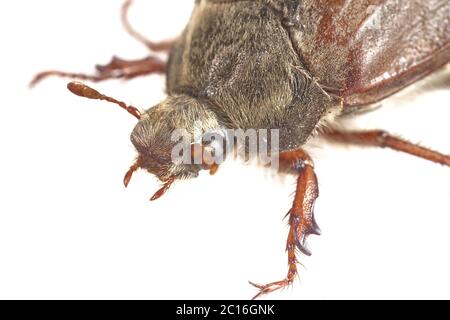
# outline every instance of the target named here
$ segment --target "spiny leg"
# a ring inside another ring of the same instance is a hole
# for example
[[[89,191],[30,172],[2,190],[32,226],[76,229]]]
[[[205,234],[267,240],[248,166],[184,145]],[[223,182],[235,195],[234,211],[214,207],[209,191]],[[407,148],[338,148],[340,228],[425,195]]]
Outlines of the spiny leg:
[[[50,70],[38,73],[30,83],[30,87],[33,87],[46,78],[53,76],[76,79],[87,81],[98,82],[113,79],[122,79],[129,80],[140,76],[149,75],[155,73],[165,73],[166,69],[166,62],[154,56],[149,56],[145,58],[137,60],[125,60],[114,57],[110,63],[104,66],[100,65],[96,65],[96,73],[92,74],[68,72],[57,70]],[[133,0],[126,0],[122,8],[122,21],[125,28],[130,35],[142,43],[152,51],[157,52],[167,52],[171,50],[174,42],[173,40],[158,42],[153,42],[145,38],[132,27],[128,19],[128,12]]]
[[[113,57],[110,63],[106,65],[96,65],[96,73],[92,74],[69,72],[54,70],[45,71],[37,74],[31,82],[30,87],[34,86],[46,78],[52,76],[62,77],[94,82],[98,82],[113,79],[122,79],[129,80],[140,76],[149,75],[155,73],[164,73],[166,69],[166,63],[154,56],[149,56],[142,59],[134,60],[126,60],[115,57]],[[138,35],[131,27],[127,19],[127,13],[132,1],[127,1],[124,5],[122,11],[122,17],[127,30],[135,37]],[[152,51],[161,51],[168,47],[167,44],[154,44],[149,41],[145,42],[152,45],[156,50]],[[165,48],[159,50],[157,48]]]
[[[151,41],[138,32],[134,29],[129,21],[128,16],[129,10],[134,0],[126,0],[122,8],[122,22],[124,27],[129,34],[134,38],[146,46],[150,50],[154,52],[166,52],[170,51],[173,45],[174,41],[170,40],[159,42],[155,42]]]
[[[323,134],[326,139],[338,142],[355,144],[365,146],[371,146],[388,148],[413,155],[433,162],[448,166],[450,166],[450,155],[445,155],[394,136],[385,131],[380,130],[364,131],[348,131],[326,130]]]
[[[129,80],[141,76],[157,73],[164,73],[166,69],[166,63],[158,58],[151,56],[137,60],[126,60],[115,57],[113,57],[110,63],[106,65],[96,65],[96,73],[92,74],[76,73],[52,70],[42,72],[36,75],[30,83],[30,87],[33,87],[40,82],[45,79],[52,76],[62,77],[94,82],[98,82],[113,79],[122,79]]]
[[[289,269],[286,278],[280,281],[273,282],[266,285],[259,285],[249,282],[261,291],[253,298],[255,299],[266,294],[282,289],[292,284],[298,274],[297,269],[297,250],[307,255],[312,255],[306,245],[307,236],[314,234],[319,235],[320,231],[314,219],[314,204],[319,195],[317,178],[314,170],[314,166],[311,158],[305,151],[301,150],[296,151],[280,153],[280,169],[294,174],[298,174],[297,186],[293,205],[289,213],[289,231],[286,248],[288,256],[288,263]]]

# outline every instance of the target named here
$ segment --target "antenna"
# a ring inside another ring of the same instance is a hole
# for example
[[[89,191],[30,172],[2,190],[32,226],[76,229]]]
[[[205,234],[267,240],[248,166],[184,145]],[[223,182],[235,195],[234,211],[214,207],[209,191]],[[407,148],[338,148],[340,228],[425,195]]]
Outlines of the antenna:
[[[119,106],[138,119],[141,119],[141,112],[136,108],[132,106],[129,106],[123,102],[102,94],[90,87],[80,82],[71,82],[66,86],[72,93],[78,96],[94,100],[101,100],[109,102],[115,104]]]

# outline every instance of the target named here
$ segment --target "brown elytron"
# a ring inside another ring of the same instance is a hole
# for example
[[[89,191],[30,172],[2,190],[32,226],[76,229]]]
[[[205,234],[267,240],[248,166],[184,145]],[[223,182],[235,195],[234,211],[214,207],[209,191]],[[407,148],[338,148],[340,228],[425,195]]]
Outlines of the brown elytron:
[[[314,204],[319,195],[318,184],[312,159],[302,148],[315,132],[332,141],[368,146],[384,147],[410,154],[446,166],[450,166],[450,156],[417,145],[380,130],[362,132],[342,131],[334,129],[330,114],[336,118],[367,108],[446,65],[450,60],[450,0],[257,0],[251,1],[229,0],[196,0],[191,20],[180,37],[174,41],[152,42],[133,29],[127,19],[127,13],[132,1],[126,1],[122,13],[123,23],[130,35],[144,44],[151,52],[166,51],[171,54],[167,63],[151,55],[140,60],[125,60],[114,57],[108,65],[96,67],[96,73],[91,75],[56,71],[49,71],[38,74],[33,81],[32,85],[49,76],[60,76],[96,82],[109,79],[129,79],[154,73],[166,73],[168,98],[156,106],[143,112],[78,82],[71,82],[68,87],[74,94],[91,99],[103,100],[118,105],[140,120],[130,137],[139,155],[125,176],[124,183],[127,187],[135,171],[142,169],[156,175],[164,184],[150,200],[155,200],[164,195],[176,180],[196,177],[200,170],[209,170],[212,175],[218,170],[220,163],[215,162],[205,151],[220,151],[198,139],[198,132],[222,132],[223,128],[238,129],[278,129],[280,134],[279,155],[280,171],[298,176],[294,201],[289,214],[289,230],[287,242],[288,272],[284,279],[264,285],[253,284],[259,291],[255,298],[291,285],[297,275],[298,253],[311,255],[306,242],[308,236],[321,233],[314,219]],[[191,158],[199,164],[174,163],[169,155],[175,146],[170,134],[177,128],[184,128],[194,143],[190,144]],[[326,119],[329,125],[326,130],[320,126]]]

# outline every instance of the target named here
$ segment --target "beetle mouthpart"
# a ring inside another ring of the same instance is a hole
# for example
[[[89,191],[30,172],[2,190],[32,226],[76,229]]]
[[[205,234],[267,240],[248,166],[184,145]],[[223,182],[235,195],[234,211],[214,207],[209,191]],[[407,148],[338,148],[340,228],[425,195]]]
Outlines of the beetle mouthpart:
[[[170,178],[169,179],[169,180],[164,183],[163,187],[156,192],[152,197],[150,200],[151,201],[155,201],[161,198],[170,188],[175,181],[176,177],[174,176]]]
[[[123,181],[126,189],[131,181],[133,174],[140,168],[139,159],[134,165],[130,167],[130,168],[126,174]]]
[[[136,108],[132,106],[129,106],[123,102],[102,94],[94,89],[80,82],[70,82],[67,86],[68,90],[74,94],[78,96],[94,100],[101,100],[109,102],[117,105],[135,117],[139,120],[141,119],[141,112]]]

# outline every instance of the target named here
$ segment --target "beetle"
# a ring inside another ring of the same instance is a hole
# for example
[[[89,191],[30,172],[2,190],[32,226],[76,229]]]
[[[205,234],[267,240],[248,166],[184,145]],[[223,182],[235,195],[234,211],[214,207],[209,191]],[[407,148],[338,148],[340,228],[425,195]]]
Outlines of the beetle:
[[[252,284],[259,290],[255,298],[292,285],[297,274],[298,253],[311,255],[306,243],[308,236],[321,233],[314,218],[314,205],[319,195],[318,184],[313,160],[302,147],[316,134],[335,142],[387,148],[407,153],[446,166],[450,166],[450,156],[420,146],[381,130],[363,131],[344,131],[332,125],[340,117],[372,110],[372,106],[445,66],[450,60],[450,2],[446,0],[413,1],[407,0],[197,0],[190,21],[179,38],[157,43],[150,41],[133,29],[126,16],[133,1],[127,0],[122,8],[122,20],[127,31],[150,50],[150,56],[137,60],[126,60],[114,57],[109,64],[96,66],[96,73],[91,75],[56,71],[41,72],[32,80],[32,86],[51,75],[95,82],[111,79],[128,79],[158,73],[167,74],[167,98],[155,107],[143,111],[103,94],[80,82],[70,82],[67,87],[72,93],[89,99],[104,100],[118,105],[139,120],[130,137],[139,155],[125,176],[124,183],[127,187],[135,171],[143,169],[156,176],[164,183],[150,200],[156,200],[163,196],[176,180],[194,178],[205,168],[214,174],[221,164],[213,156],[224,146],[205,142],[204,133],[215,132],[227,145],[233,138],[226,133],[225,128],[247,130],[277,130],[279,137],[276,155],[280,170],[297,176],[297,185],[293,203],[289,214],[289,230],[286,247],[289,267],[285,278],[265,285]],[[173,151],[177,144],[172,138],[174,130],[184,128],[190,142],[188,158],[196,161],[185,163],[173,161]],[[167,52],[169,56],[167,62],[157,58],[154,52]]]

